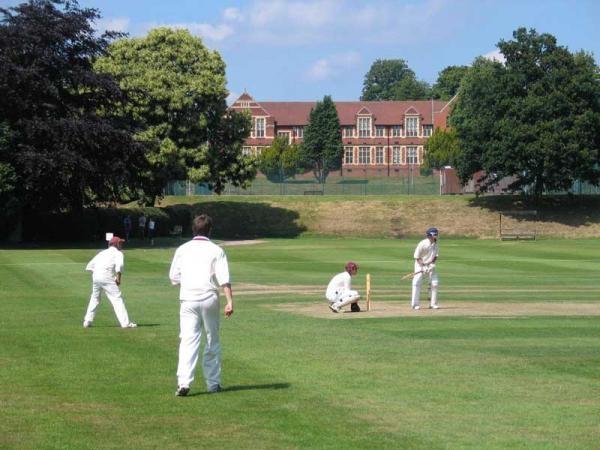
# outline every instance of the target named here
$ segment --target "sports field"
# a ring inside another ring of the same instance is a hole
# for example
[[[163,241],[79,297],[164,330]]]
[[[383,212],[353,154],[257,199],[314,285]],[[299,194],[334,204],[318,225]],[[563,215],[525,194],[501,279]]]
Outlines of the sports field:
[[[439,263],[441,311],[409,311],[410,281],[399,281],[400,276],[412,269],[412,253],[418,239],[358,239],[308,238],[267,240],[251,245],[226,245],[236,303],[235,316],[222,322],[224,392],[206,395],[200,372],[188,398],[174,397],[178,333],[177,289],[169,286],[167,272],[175,247],[125,247],[126,268],[122,288],[131,319],[141,325],[136,329],[119,329],[108,300],[104,300],[93,328],[82,329],[82,320],[90,293],[91,277],[83,268],[98,249],[68,247],[0,251],[0,448],[96,449],[101,448],[341,448],[598,448],[600,431],[600,240],[539,240],[525,243],[442,238]],[[350,260],[361,266],[353,286],[363,292],[366,272],[372,275],[373,311],[333,315],[322,298],[328,280]]]

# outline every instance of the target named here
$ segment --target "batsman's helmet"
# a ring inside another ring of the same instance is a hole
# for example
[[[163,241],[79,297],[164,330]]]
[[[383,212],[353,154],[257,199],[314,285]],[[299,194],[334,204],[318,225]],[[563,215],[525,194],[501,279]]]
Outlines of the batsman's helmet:
[[[426,232],[426,236],[428,236],[437,237],[439,233],[437,228],[433,227],[431,228],[429,228]]]
[[[350,272],[357,271],[359,267],[358,266],[356,263],[352,262],[348,262],[345,267],[345,270],[350,273]]]

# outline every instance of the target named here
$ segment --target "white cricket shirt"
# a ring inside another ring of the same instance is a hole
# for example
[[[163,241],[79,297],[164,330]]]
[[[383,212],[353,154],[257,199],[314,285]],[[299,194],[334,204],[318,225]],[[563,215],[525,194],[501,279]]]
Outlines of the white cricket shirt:
[[[326,298],[332,298],[336,296],[336,292],[351,290],[351,275],[346,271],[345,271],[334,276],[329,283],[326,292]]]
[[[433,261],[435,257],[439,256],[439,253],[437,241],[432,242],[427,238],[418,243],[414,253],[414,260],[421,258],[425,265],[429,264]]]
[[[219,287],[229,283],[229,272],[227,259],[223,250],[204,236],[196,236],[194,239],[180,246],[176,251],[170,268],[169,277],[173,285],[180,284],[180,301],[202,301],[218,293]]]
[[[124,254],[114,246],[110,246],[109,248],[100,252],[90,261],[86,267],[86,271],[93,271],[93,280],[114,280],[116,273],[122,272],[124,265]]]

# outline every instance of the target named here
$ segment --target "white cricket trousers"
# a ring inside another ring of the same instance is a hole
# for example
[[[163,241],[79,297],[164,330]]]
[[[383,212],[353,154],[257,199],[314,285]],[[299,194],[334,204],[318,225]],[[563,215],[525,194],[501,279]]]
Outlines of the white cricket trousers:
[[[220,308],[218,294],[202,301],[181,301],[180,310],[180,335],[179,358],[177,373],[178,386],[190,386],[193,381],[199,353],[202,335],[204,334],[205,341],[202,364],[204,377],[208,390],[220,384],[221,368],[221,350],[219,333]]]
[[[123,300],[121,292],[115,281],[111,279],[107,280],[103,279],[94,279],[92,285],[92,292],[84,320],[85,321],[93,322],[96,314],[97,309],[100,303],[102,290],[104,292],[111,303],[121,327],[126,327],[130,323],[128,313]]]
[[[439,282],[437,273],[435,269],[433,271],[427,274],[419,273],[413,277],[412,284],[412,290],[411,307],[420,306],[420,293],[423,280],[424,276],[429,277],[431,292],[430,304],[432,307],[437,306],[437,300],[438,288]],[[420,271],[420,266],[415,265],[415,272]]]
[[[336,307],[340,308],[347,305],[351,303],[357,302],[360,298],[360,296],[358,292],[354,290],[348,290],[342,289],[335,292],[335,296],[332,298],[328,298],[328,301]]]

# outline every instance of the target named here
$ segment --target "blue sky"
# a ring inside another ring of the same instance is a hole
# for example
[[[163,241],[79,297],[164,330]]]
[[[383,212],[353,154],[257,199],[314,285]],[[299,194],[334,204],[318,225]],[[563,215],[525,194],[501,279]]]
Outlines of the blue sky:
[[[233,98],[246,90],[257,100],[317,100],[328,94],[336,100],[357,100],[360,96],[365,75],[375,59],[403,58],[420,79],[433,83],[441,70],[450,65],[469,65],[477,56],[493,54],[500,39],[511,39],[513,30],[522,26],[553,34],[559,43],[572,51],[583,50],[593,53],[598,63],[600,54],[600,0],[374,0],[366,1],[344,0],[235,0],[229,1],[169,0],[79,0],[80,6],[99,8],[103,17],[98,27],[128,32],[132,36],[143,36],[149,29],[159,26],[187,28],[195,35],[200,36],[209,48],[219,51],[227,65],[228,88]],[[0,6],[10,6],[21,2],[9,0],[0,0]]]

